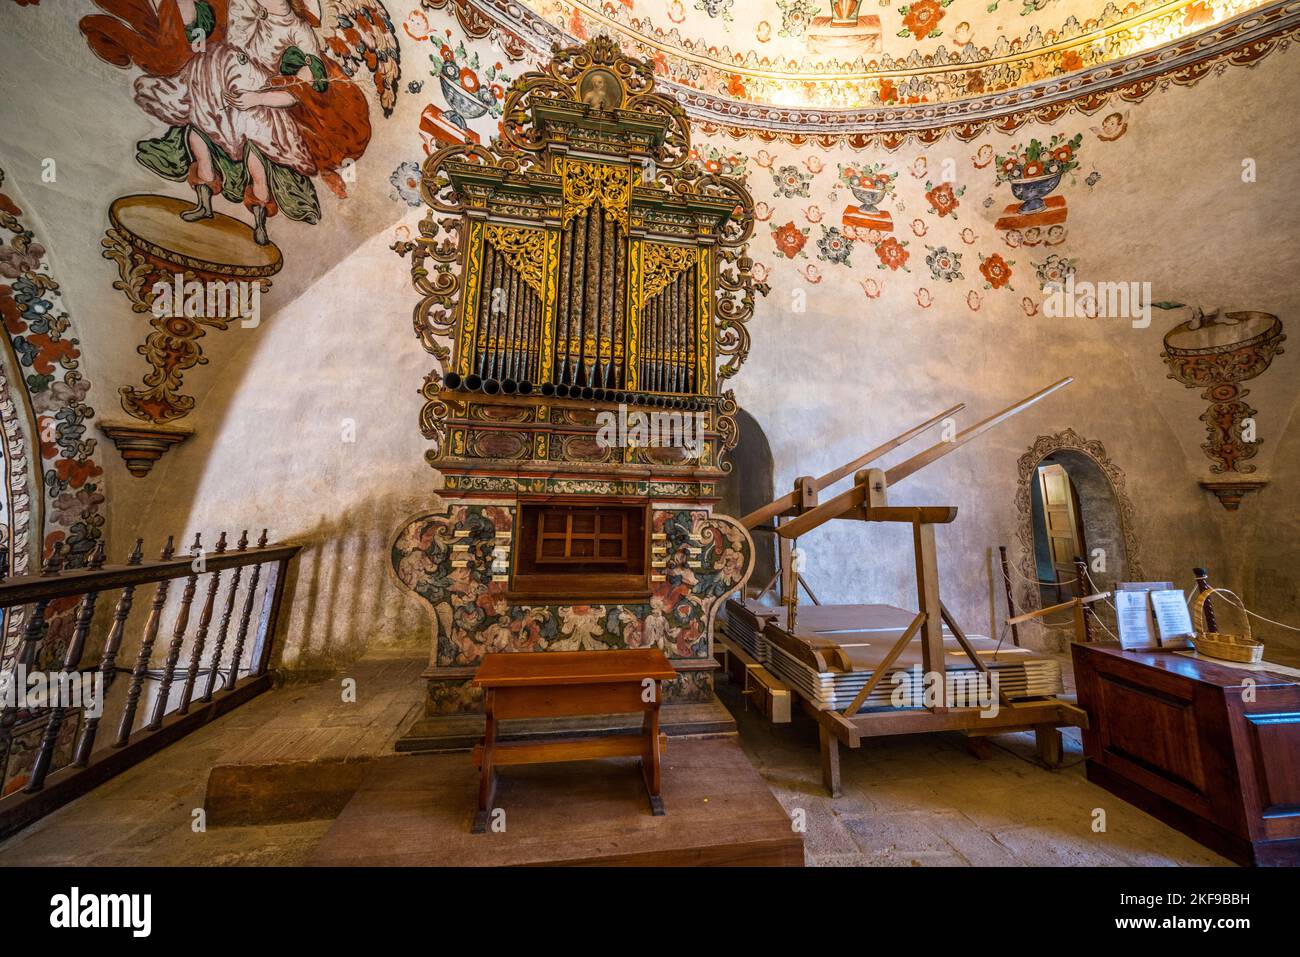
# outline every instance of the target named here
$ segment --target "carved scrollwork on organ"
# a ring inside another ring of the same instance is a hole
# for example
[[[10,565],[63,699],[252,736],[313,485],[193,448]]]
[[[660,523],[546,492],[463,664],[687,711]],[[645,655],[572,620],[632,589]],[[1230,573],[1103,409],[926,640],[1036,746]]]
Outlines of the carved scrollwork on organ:
[[[468,421],[519,421],[516,416],[482,411],[495,404],[519,402],[533,405],[531,449],[547,469],[584,445],[568,434],[542,435],[548,429],[568,429],[568,405],[577,402],[592,408],[626,406],[697,413],[706,424],[707,453],[687,455],[572,455],[573,463],[719,472],[724,449],[735,443],[734,402],[718,386],[738,369],[748,350],[747,322],[758,290],[745,247],[753,232],[753,200],[742,182],[702,171],[690,158],[690,127],[680,104],[656,90],[650,62],[628,58],[607,38],[598,38],[580,46],[554,50],[550,64],[521,76],[506,94],[501,139],[489,147],[458,143],[430,156],[423,167],[421,195],[428,208],[418,238],[399,251],[412,251],[412,279],[421,296],[414,316],[417,335],[439,364],[426,383],[422,430],[439,444],[428,456],[440,469],[455,468],[461,453],[478,465],[498,443],[467,440],[456,410],[464,408]],[[518,453],[498,457],[518,463]]]

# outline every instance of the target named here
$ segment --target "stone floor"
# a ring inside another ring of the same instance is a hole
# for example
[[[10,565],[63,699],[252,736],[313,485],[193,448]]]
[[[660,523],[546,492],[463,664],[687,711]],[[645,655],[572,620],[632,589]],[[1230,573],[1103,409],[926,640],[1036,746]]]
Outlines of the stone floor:
[[[964,737],[954,734],[907,736],[869,740],[858,751],[841,747],[842,797],[830,799],[821,784],[816,723],[800,714],[791,724],[774,725],[739,701],[731,688],[719,685],[720,695],[738,717],[741,746],[788,814],[802,811],[806,821],[805,852],[808,866],[1232,866],[1231,862],[1086,780],[1078,731],[1066,730],[1064,767],[1051,772],[1037,763],[1032,733],[995,736],[991,758],[977,759],[966,750]],[[1098,810],[1104,811],[1104,832],[1093,831]]]
[[[1066,767],[1053,772],[1036,765],[1030,735],[996,737],[992,757],[980,761],[968,753],[960,736],[933,735],[877,740],[856,751],[842,749],[843,797],[831,800],[821,789],[815,725],[802,715],[789,725],[772,725],[745,706],[734,690],[721,685],[719,694],[738,716],[742,748],[787,812],[804,817],[807,864],[828,866],[1035,865],[1221,865],[1229,862],[1085,780],[1077,734],[1067,736]],[[357,679],[357,703],[341,704],[339,680],[284,687],[264,694],[0,844],[0,865],[294,865],[304,863],[333,822],[324,820],[279,825],[195,828],[209,771],[214,765],[263,759],[269,750],[286,750],[296,758],[354,756],[391,751],[391,741],[419,707],[421,661],[388,657],[363,660],[352,670]],[[1105,812],[1105,832],[1092,830],[1098,808]]]

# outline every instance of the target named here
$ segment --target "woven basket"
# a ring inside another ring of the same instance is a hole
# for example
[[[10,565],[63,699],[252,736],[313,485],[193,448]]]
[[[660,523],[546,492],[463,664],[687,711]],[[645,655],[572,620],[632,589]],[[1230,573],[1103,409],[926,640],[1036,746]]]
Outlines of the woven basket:
[[[1225,589],[1211,589],[1198,593],[1193,599],[1192,612],[1194,636],[1192,640],[1198,654],[1217,659],[1243,663],[1256,663],[1261,661],[1264,647],[1262,643],[1253,638],[1244,605],[1235,593]],[[1228,603],[1239,610],[1244,634],[1240,634],[1206,630],[1204,605],[1214,593],[1232,597],[1233,601]]]

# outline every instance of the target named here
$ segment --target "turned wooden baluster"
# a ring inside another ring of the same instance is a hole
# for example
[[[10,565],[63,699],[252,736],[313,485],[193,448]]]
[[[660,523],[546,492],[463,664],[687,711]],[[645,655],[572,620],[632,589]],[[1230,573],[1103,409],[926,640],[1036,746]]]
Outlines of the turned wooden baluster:
[[[229,588],[204,690],[201,700],[207,702],[211,700],[233,613],[237,593],[242,575],[242,566],[236,566],[234,575]],[[248,532],[244,529],[237,544],[237,552],[246,552],[248,545]]]
[[[122,747],[126,745],[130,736],[153,649],[159,629],[162,611],[170,585],[170,579],[164,579],[158,583],[143,636],[140,650],[129,683],[122,716],[113,746]],[[174,556],[174,539],[170,535],[161,554],[161,561],[170,561]]]
[[[106,640],[99,669],[102,676],[102,694],[105,698],[117,675],[116,657],[121,645],[127,619],[132,606],[135,585],[126,585],[123,589],[114,614],[114,619]],[[78,767],[87,767],[102,715],[88,717],[76,747],[73,764]],[[143,558],[143,539],[138,538],[132,551],[127,560],[127,566],[139,566]]]
[[[50,714],[28,782],[23,791],[33,793],[42,789],[51,765],[60,729],[68,709],[62,706],[52,705]],[[62,671],[71,675],[78,669],[93,618],[99,591],[89,591],[84,595],[74,626],[73,634],[65,653]],[[105,559],[104,543],[101,539],[88,557],[86,567],[93,571],[102,569]],[[99,704],[103,705],[102,697]]]
[[[205,602],[202,610],[188,666],[178,710],[179,715],[188,713],[213,612],[221,576],[221,571],[214,571],[211,575]],[[219,555],[225,552],[227,545],[227,536],[223,530],[215,547],[215,554]]]
[[[228,691],[233,691],[238,677],[239,666],[255,600],[261,571],[261,564],[253,565],[253,570],[246,599],[242,609],[239,628],[237,632],[233,655],[229,670]],[[265,548],[267,544],[267,529],[263,529],[262,533],[257,543],[257,548]]]
[[[49,599],[34,602],[32,613],[25,630],[22,643],[16,653],[16,663],[29,671],[37,657],[39,646],[44,636],[46,629],[44,618]],[[52,554],[43,567],[42,574],[46,576],[57,575],[62,567],[63,542],[58,542],[55,546]],[[19,708],[0,709],[0,728],[9,728],[17,722]]]
[[[44,617],[50,599],[42,599],[34,603],[32,614],[25,631],[23,642],[17,661],[30,671],[37,662],[39,647],[42,642],[48,627]],[[64,542],[58,542],[54,547],[52,554],[43,567],[41,577],[55,577],[62,571],[64,559]]]
[[[193,570],[193,563],[191,574],[187,577],[171,640],[169,644],[150,721],[145,726],[145,730],[155,731],[161,728],[166,711],[171,687],[185,637],[192,603],[196,590],[198,572]],[[197,560],[202,554],[200,534],[197,532],[190,554]]]
[[[1014,604],[1006,546],[999,546],[999,554],[1004,587],[1008,610],[1008,618],[1013,617],[1017,614]],[[1011,624],[1010,629],[1014,646],[1020,647],[1018,628],[1017,624]]]
[[[1217,623],[1213,607],[1213,600],[1212,596],[1205,599],[1202,607],[1204,618],[1205,627],[1208,632],[1217,632]],[[1208,570],[1198,567],[1193,569],[1197,587],[1197,594],[1212,590],[1208,580]]]

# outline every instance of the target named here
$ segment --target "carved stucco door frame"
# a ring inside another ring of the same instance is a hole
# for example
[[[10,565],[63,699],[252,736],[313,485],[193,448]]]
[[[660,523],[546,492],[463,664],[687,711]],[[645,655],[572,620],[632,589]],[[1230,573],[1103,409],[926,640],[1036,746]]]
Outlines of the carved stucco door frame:
[[[1012,592],[1019,613],[1041,608],[1041,596],[1034,582],[1036,575],[1032,505],[1032,489],[1038,465],[1047,457],[1055,453],[1068,450],[1082,454],[1095,464],[1108,484],[1115,503],[1124,548],[1127,573],[1130,580],[1142,580],[1143,575],[1135,527],[1135,509],[1127,491],[1125,474],[1110,458],[1101,442],[1083,437],[1071,428],[1051,435],[1040,435],[1017,462],[1018,481],[1015,503],[1017,515],[1017,553],[1014,558],[1014,567],[1020,574],[1018,580],[1012,582]]]

